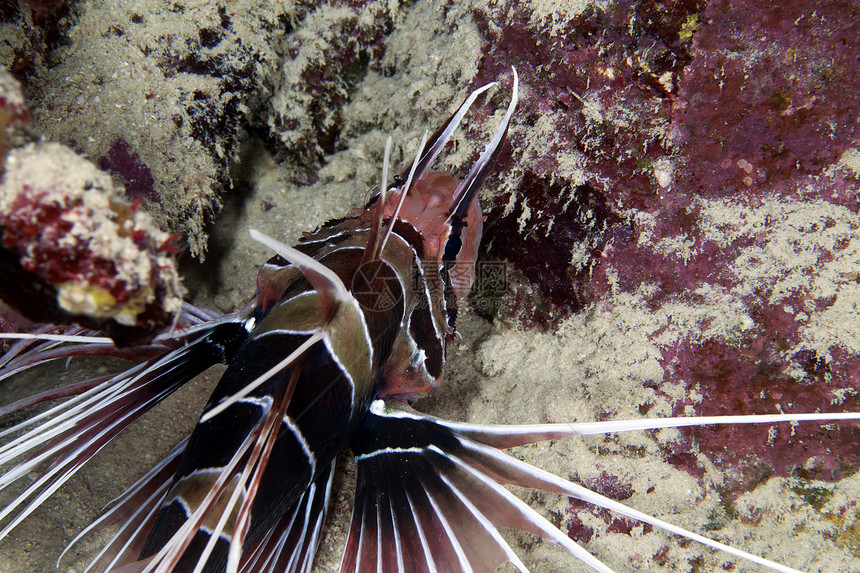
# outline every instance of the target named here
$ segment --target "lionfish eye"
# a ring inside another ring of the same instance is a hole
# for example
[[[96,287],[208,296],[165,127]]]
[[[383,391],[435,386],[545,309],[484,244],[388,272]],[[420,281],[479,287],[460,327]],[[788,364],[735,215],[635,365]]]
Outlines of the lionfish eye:
[[[450,261],[454,261],[462,248],[462,241],[459,233],[450,235],[445,245],[444,249],[443,260]]]
[[[462,248],[462,240],[461,235],[463,230],[468,224],[460,217],[456,215],[452,217],[450,233],[446,242],[443,252],[443,261],[454,261]]]
[[[371,196],[369,200],[365,203],[364,209],[367,210],[371,207],[378,201],[380,197],[380,193],[378,191],[373,195]]]

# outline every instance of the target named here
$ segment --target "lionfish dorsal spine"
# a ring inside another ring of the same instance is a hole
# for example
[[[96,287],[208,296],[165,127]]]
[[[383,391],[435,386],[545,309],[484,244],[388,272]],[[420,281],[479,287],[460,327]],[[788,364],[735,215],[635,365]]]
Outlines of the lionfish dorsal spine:
[[[386,139],[383,156],[383,161],[381,183],[376,206],[376,215],[372,220],[368,239],[362,259],[362,264],[377,257],[379,249],[377,248],[383,224],[385,212],[385,205],[387,201],[387,184],[390,156],[392,144],[392,137],[389,135]]]
[[[420,160],[415,171],[417,180],[423,177],[448,142],[468,111],[480,95],[491,88],[497,85],[497,82],[491,82],[474,90],[459,107],[456,112],[445,121],[429,138],[427,147]],[[406,174],[405,169],[400,178],[405,178]]]
[[[411,185],[422,153],[427,142],[427,131],[425,131],[420,141],[416,152],[415,157],[399,197],[398,203],[391,218],[391,221],[381,242],[379,249],[380,252],[384,251],[385,246],[393,230],[395,221],[397,221]],[[384,212],[384,208],[380,207],[380,211]]]
[[[469,172],[459,185],[454,195],[454,207],[451,213],[452,217],[465,217],[465,210],[500,152],[502,144],[506,137],[510,122],[519,100],[519,81],[516,69],[512,67],[513,77],[511,100],[500,125],[478,159],[473,165]]]

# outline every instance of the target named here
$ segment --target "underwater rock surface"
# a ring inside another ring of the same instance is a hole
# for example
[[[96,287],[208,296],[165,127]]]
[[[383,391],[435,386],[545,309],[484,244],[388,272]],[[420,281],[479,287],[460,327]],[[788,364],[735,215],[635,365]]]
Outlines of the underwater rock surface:
[[[0,70],[0,193],[0,269],[4,278],[0,290],[0,299],[18,314],[10,313],[5,306],[0,310],[0,321],[14,323],[22,317],[34,321],[51,323],[76,322],[86,327],[102,330],[121,344],[144,344],[173,323],[181,308],[184,293],[173,257],[172,236],[155,227],[151,217],[125,198],[113,185],[109,176],[68,148],[55,143],[26,143],[35,137],[29,133],[28,112],[18,85],[8,72]]]
[[[433,129],[470,90],[492,80],[502,84],[469,116],[438,168],[463,173],[501,117],[496,108],[508,98],[512,64],[520,73],[522,96],[505,151],[482,196],[486,215],[483,261],[504,264],[504,281],[478,283],[460,325],[464,338],[452,349],[446,384],[418,407],[437,415],[493,423],[860,409],[860,156],[857,127],[860,110],[860,38],[850,2],[586,2],[331,2],[325,3],[151,2],[122,6],[80,0],[58,31],[65,40],[45,43],[25,77],[37,128],[86,152],[147,206],[164,228],[184,232],[194,253],[210,252],[206,265],[186,264],[197,301],[230,310],[252,294],[254,271],[269,254],[246,238],[249,225],[286,240],[361,203],[378,181],[385,136],[394,136],[393,164],[407,162],[425,129]],[[847,570],[860,560],[857,427],[801,425],[654,432],[523,448],[522,457],[641,508],[803,570]],[[727,558],[564,500],[533,496],[573,536],[618,570],[752,570]],[[340,495],[318,565],[334,571],[350,500]],[[579,571],[539,542],[517,538],[530,566],[540,562],[557,571]],[[7,46],[29,46],[10,28],[24,13],[0,17]],[[3,64],[18,60],[0,49]]]

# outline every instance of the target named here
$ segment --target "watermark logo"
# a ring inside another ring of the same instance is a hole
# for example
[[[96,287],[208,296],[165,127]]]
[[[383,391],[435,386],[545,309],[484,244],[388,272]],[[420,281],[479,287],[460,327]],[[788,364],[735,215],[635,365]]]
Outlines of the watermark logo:
[[[473,266],[461,261],[443,270],[438,268],[438,262],[434,260],[422,261],[423,273],[414,267],[409,284],[404,283],[389,265],[378,261],[363,264],[357,271],[351,290],[365,311],[378,312],[390,311],[396,306],[402,305],[404,300],[404,288],[408,288],[416,294],[419,305],[440,306],[442,301],[436,300],[444,290],[442,272],[447,273],[447,279],[452,286],[472,282],[470,302],[478,309],[494,307],[498,298],[507,290],[508,282],[507,264],[502,261],[479,261]],[[432,299],[427,301],[427,295]]]

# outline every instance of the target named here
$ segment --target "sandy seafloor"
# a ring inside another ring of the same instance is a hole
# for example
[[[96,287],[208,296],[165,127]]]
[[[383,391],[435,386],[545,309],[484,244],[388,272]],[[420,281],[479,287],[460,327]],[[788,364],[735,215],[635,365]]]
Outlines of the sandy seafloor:
[[[450,419],[483,423],[525,423],[591,421],[610,411],[618,419],[640,417],[639,406],[651,402],[650,417],[669,414],[674,389],[665,387],[659,397],[640,382],[663,378],[658,358],[662,344],[700,328],[719,329],[712,321],[721,316],[729,326],[745,317],[730,297],[714,297],[706,306],[651,309],[636,295],[620,293],[565,320],[555,332],[525,331],[501,322],[490,323],[469,310],[468,301],[458,323],[461,338],[449,349],[445,384],[416,406],[423,411]],[[461,44],[440,59],[459,57],[464,77],[447,85],[421,75],[427,59],[439,58],[440,46],[429,46],[392,34],[386,57],[394,60],[411,49],[411,66],[402,66],[392,78],[370,74],[345,110],[347,123],[371,122],[386,114],[369,108],[374,105],[390,109],[384,129],[370,128],[351,138],[347,150],[329,158],[313,186],[294,183],[290,172],[259,150],[253,162],[250,188],[224,196],[224,209],[211,229],[207,259],[202,265],[191,259],[184,262],[185,283],[194,302],[226,310],[238,307],[253,294],[255,270],[270,254],[246,235],[249,227],[288,240],[363,203],[378,174],[384,135],[393,133],[398,163],[415,146],[422,130],[438,126],[467,91],[472,29],[464,16]],[[771,478],[735,502],[735,514],[728,516],[718,493],[726,471],[699,454],[698,460],[707,470],[701,481],[665,461],[657,445],[677,438],[682,429],[566,440],[518,448],[513,455],[565,477],[575,472],[584,482],[608,473],[633,486],[634,494],[624,503],[699,533],[709,528],[713,538],[810,573],[860,571],[856,541],[835,534],[834,510],[860,497],[860,477],[820,485],[833,493],[823,508],[816,509],[793,491],[789,479]],[[96,459],[0,545],[0,572],[13,573],[50,571],[60,550],[103,506],[151,465],[190,428],[218,374],[214,370],[176,394],[98,455]],[[580,518],[595,531],[586,548],[616,571],[716,571],[751,572],[765,569],[638,526],[629,534],[608,532],[605,521],[585,512]],[[349,519],[353,469],[346,455],[315,571],[336,571]],[[572,572],[589,570],[548,542],[508,531],[504,535],[533,572]],[[525,500],[564,528],[568,500],[536,492],[519,492]],[[60,570],[79,571],[93,547],[85,545]],[[404,125],[399,124],[413,104],[434,110]],[[468,153],[463,148],[445,161],[460,168]],[[45,379],[74,377],[71,373],[41,375]],[[506,103],[505,86],[497,100]],[[651,560],[665,546],[662,559]]]

